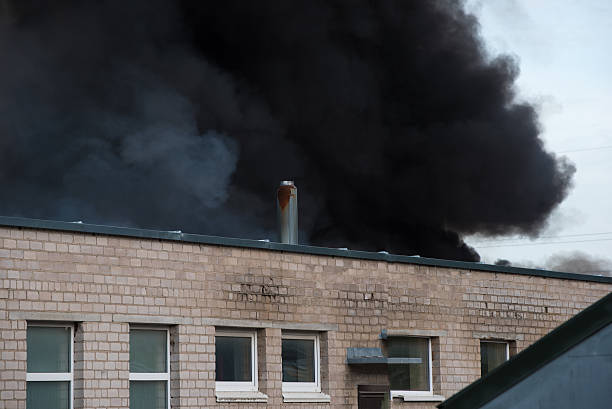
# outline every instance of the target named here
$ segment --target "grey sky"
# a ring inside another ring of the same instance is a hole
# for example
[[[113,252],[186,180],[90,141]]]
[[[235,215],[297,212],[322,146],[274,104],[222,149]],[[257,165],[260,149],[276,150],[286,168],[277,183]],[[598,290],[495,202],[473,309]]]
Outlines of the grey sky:
[[[544,142],[547,149],[560,155],[566,155],[577,167],[574,188],[566,200],[551,217],[549,228],[537,239],[510,237],[488,238],[471,237],[466,240],[477,249],[486,263],[501,258],[516,262],[528,261],[542,265],[553,254],[578,250],[596,257],[612,257],[612,194],[611,190],[612,170],[612,93],[612,3],[608,0],[467,0],[467,8],[478,16],[488,51],[492,56],[502,53],[514,55],[519,62],[521,72],[517,82],[520,98],[536,103],[540,108]]]

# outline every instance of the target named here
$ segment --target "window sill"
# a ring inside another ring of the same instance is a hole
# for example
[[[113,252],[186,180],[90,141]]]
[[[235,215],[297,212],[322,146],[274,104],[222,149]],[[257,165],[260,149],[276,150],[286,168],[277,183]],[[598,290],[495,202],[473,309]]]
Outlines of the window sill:
[[[445,400],[445,397],[440,395],[426,394],[421,395],[417,394],[405,394],[398,392],[391,391],[391,398],[402,398],[404,402],[441,402]]]
[[[329,395],[319,392],[283,392],[283,401],[289,403],[328,403],[332,400]]]
[[[261,402],[266,403],[269,396],[257,391],[215,391],[217,402],[247,402],[252,403]]]

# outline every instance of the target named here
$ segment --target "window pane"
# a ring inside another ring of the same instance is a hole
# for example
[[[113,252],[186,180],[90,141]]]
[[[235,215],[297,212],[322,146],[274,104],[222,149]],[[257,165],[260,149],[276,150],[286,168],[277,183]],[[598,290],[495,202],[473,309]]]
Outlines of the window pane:
[[[492,370],[507,360],[507,344],[499,342],[480,342],[481,358],[481,376],[485,376],[487,374]]]
[[[69,398],[69,382],[65,381],[57,382],[52,381],[50,382],[27,382],[27,398],[26,407],[29,409],[69,409],[70,405]]]
[[[31,326],[27,328],[27,371],[31,373],[36,373],[45,372],[49,373],[70,372],[70,355],[71,329],[68,327],[41,327]]]
[[[130,409],[166,409],[167,401],[167,386],[166,381],[130,381]]]
[[[216,336],[216,381],[251,381],[251,337],[220,336]]]
[[[135,373],[159,373],[166,372],[167,356],[167,332],[163,330],[137,330],[135,329],[130,331],[130,372]]]
[[[282,339],[282,352],[283,382],[315,382],[315,373],[314,340]]]
[[[421,358],[421,363],[413,364],[389,365],[390,390],[403,390],[426,391],[430,391],[429,378],[429,339],[425,338],[407,338],[396,337],[388,339],[387,344],[388,357],[407,358]]]

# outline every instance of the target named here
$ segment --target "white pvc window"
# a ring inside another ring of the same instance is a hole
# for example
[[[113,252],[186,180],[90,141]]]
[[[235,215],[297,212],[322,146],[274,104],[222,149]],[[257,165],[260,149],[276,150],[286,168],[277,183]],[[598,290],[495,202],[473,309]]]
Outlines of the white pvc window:
[[[257,377],[257,339],[255,331],[243,331],[217,330],[215,336],[216,358],[216,391],[257,391],[258,386]]]
[[[390,363],[388,367],[391,393],[391,397],[401,396],[433,395],[432,382],[432,370],[431,339],[422,337],[389,337],[387,340],[387,354],[389,358],[410,358],[417,362],[409,363]]]
[[[27,331],[27,398],[26,405],[28,409],[72,409],[73,405],[73,335],[74,328],[72,324],[28,324]]]
[[[320,340],[318,334],[308,334],[288,333],[282,335],[282,388],[283,392],[321,392],[320,377]]]
[[[167,328],[149,327],[130,327],[130,334],[130,409],[170,409],[170,357],[169,332]]]
[[[480,341],[481,363],[481,376],[486,376],[489,372],[509,359],[509,343],[505,341]]]

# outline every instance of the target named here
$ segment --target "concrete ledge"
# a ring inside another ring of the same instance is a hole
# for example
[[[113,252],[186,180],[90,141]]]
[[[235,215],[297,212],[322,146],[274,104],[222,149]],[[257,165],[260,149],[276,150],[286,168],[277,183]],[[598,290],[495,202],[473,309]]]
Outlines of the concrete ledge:
[[[388,329],[382,331],[380,337],[382,339],[386,339],[387,337],[400,336],[408,336],[431,337],[447,337],[447,331],[443,330],[431,330],[409,329]]]
[[[403,398],[404,402],[441,402],[445,400],[445,397],[440,395],[404,395]]]
[[[482,332],[473,332],[472,337],[477,339],[486,340],[514,341],[520,341],[524,340],[524,334],[506,333]]]
[[[9,313],[10,319],[15,320],[23,319],[33,321],[51,321],[74,322],[95,322],[102,321],[102,315],[94,313],[81,313],[59,312],[36,312],[14,311]]]
[[[258,391],[215,391],[216,398],[217,402],[243,402],[254,403],[258,402],[263,403],[267,403],[268,396]]]
[[[421,395],[421,394],[406,393],[402,391],[391,391],[391,398],[402,398],[404,402],[441,402],[445,400],[444,396],[425,393]]]
[[[320,392],[283,392],[283,401],[289,403],[330,403],[332,398],[328,395]]]
[[[207,325],[225,327],[256,328],[277,328],[290,330],[317,331],[338,331],[338,324],[308,323],[299,323],[283,322],[254,320],[238,320],[230,319],[208,318],[202,318],[202,325]]]
[[[185,325],[189,325],[193,324],[193,319],[186,317],[158,316],[152,315],[140,315],[118,314],[113,314],[112,318],[113,322],[122,322],[142,324],[178,325],[181,324]]]
[[[9,318],[15,320],[59,321],[72,322],[93,322],[108,321],[141,324],[176,325],[194,325],[194,320],[189,317],[159,316],[153,315],[117,314],[77,313],[65,312],[34,312],[14,311],[9,313]],[[240,320],[213,318],[201,318],[201,325],[249,328],[277,328],[290,330],[315,331],[338,331],[338,324],[309,323],[288,323],[271,321],[251,320]]]

